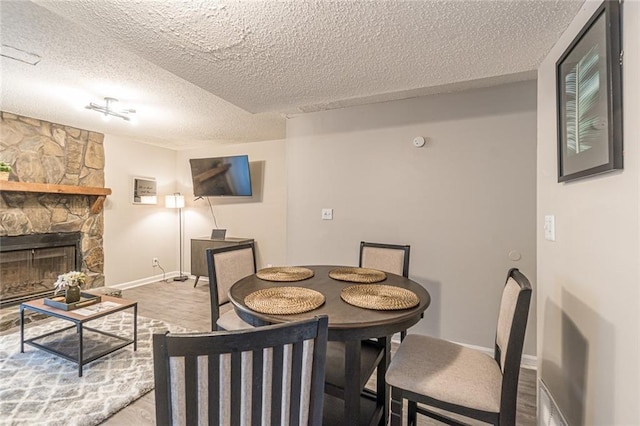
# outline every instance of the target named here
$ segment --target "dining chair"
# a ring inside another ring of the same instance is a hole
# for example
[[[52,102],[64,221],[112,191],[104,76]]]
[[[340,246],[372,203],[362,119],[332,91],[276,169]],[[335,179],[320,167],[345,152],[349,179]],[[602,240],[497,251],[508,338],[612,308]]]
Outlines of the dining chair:
[[[360,244],[359,267],[375,269],[400,275],[408,279],[409,273],[410,245],[400,245],[381,243],[368,242],[362,241]],[[405,337],[407,332],[404,330],[400,332],[401,342]]]
[[[360,373],[346,372],[346,352],[345,342],[329,342],[327,353],[327,361],[325,390],[329,395],[344,399],[346,385],[348,380],[356,380],[365,397],[376,400],[382,406],[386,401],[379,400],[381,396],[386,394],[384,387],[386,367],[389,363],[390,345],[391,336],[381,336],[376,339],[369,339],[361,342],[360,353]],[[397,245],[367,242],[362,241],[360,247],[359,266],[369,268],[376,269],[408,277],[410,245]],[[365,388],[366,383],[376,371],[376,392],[374,393]],[[405,336],[406,330],[401,333],[401,338]]]
[[[236,314],[234,309],[230,309],[220,315],[220,307],[229,303],[228,292],[231,286],[237,281],[256,272],[255,251],[254,242],[232,246],[206,249],[205,254],[208,268],[211,311],[211,324],[212,330],[237,330],[253,327],[244,321]]]
[[[498,318],[494,352],[492,357],[480,351],[441,339],[420,335],[408,335],[394,355],[386,375],[386,381],[391,387],[391,426],[400,426],[402,422],[402,410],[403,398],[408,400],[408,425],[416,425],[418,413],[448,424],[462,424],[446,415],[432,411],[431,407],[496,425],[515,425],[518,380],[524,339],[532,290],[529,280],[516,268],[509,270],[503,290]]]
[[[362,241],[360,244],[359,267],[375,269],[400,275],[408,278],[409,270],[410,246],[368,242]]]
[[[231,425],[300,425],[321,426],[323,414],[323,384],[328,326],[328,316],[318,316],[312,319],[242,330],[199,333],[166,333],[153,335],[156,425],[196,425],[200,424]]]

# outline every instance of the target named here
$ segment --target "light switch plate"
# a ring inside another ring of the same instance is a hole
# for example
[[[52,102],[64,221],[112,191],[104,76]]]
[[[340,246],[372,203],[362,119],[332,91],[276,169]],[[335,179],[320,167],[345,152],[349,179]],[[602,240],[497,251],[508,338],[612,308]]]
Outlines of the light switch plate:
[[[322,220],[332,220],[333,218],[333,209],[331,208],[323,208],[322,211]]]
[[[544,235],[546,240],[550,241],[554,241],[556,240],[555,231],[555,216],[553,215],[545,215],[544,220]]]

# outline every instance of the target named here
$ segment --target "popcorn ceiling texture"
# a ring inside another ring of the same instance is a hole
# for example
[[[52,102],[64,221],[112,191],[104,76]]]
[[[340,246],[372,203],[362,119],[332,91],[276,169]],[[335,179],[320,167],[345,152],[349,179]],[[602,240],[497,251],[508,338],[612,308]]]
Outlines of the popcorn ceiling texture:
[[[65,25],[47,25],[45,33],[52,32],[60,37],[47,37],[65,44],[70,31],[80,43],[75,51],[64,51],[65,55],[91,56],[98,52],[109,59],[108,68],[127,75],[126,67],[131,63],[145,70],[139,80],[129,79],[145,96],[144,85],[147,76],[157,83],[164,99],[185,100],[180,106],[193,114],[181,129],[202,139],[257,140],[283,132],[284,121],[278,115],[313,111],[535,78],[537,66],[580,8],[584,0],[550,1],[202,1],[133,2],[129,0],[88,0],[83,2],[37,1],[45,10],[35,5],[23,19],[65,21]],[[88,78],[100,76],[94,64],[75,59],[73,65],[75,72]],[[65,47],[51,44],[47,47],[55,52]],[[47,58],[51,58],[50,51],[36,48]],[[201,110],[214,111],[206,120]],[[12,10],[25,7],[10,5]],[[9,28],[10,37],[17,30]]]

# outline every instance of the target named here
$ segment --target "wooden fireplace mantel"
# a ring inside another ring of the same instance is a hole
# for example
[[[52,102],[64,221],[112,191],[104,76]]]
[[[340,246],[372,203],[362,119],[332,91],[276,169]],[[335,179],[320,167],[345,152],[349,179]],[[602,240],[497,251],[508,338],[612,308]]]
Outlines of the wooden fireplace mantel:
[[[110,188],[68,185],[37,183],[6,181],[0,181],[0,191],[25,192],[46,193],[61,194],[97,196],[90,207],[93,214],[99,213],[102,209],[106,196],[113,192]]]

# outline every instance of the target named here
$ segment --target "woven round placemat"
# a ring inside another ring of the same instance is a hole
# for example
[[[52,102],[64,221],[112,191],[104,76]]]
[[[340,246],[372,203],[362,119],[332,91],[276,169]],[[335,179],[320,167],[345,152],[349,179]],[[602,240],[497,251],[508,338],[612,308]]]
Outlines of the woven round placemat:
[[[270,267],[259,270],[256,274],[258,278],[269,281],[291,282],[304,280],[314,276],[313,270],[301,267]]]
[[[372,285],[356,285],[344,288],[341,293],[341,297],[345,302],[355,306],[375,310],[398,310],[411,308],[419,304],[419,299],[416,294],[409,290],[393,286],[374,284]]]
[[[386,279],[386,274],[382,271],[367,268],[349,267],[341,267],[332,270],[329,272],[329,276],[334,279],[342,281],[362,283],[374,283],[382,281]]]
[[[295,314],[307,312],[317,308],[324,304],[325,298],[323,294],[311,289],[296,287],[275,287],[258,290],[246,296],[244,300],[246,306],[255,311],[260,313],[280,315]]]

